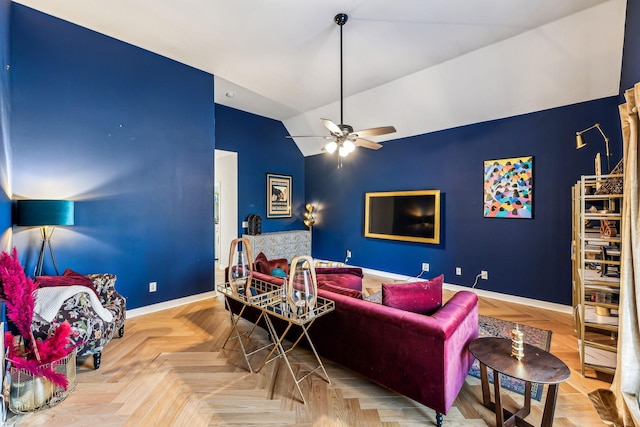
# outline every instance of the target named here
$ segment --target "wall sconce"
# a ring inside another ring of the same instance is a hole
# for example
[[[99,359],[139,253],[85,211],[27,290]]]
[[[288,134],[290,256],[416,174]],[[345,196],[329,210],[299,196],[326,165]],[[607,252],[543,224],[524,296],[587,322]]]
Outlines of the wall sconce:
[[[597,128],[604,139],[605,143],[606,155],[607,159],[608,173],[611,173],[610,162],[609,140],[606,136],[601,128],[599,123],[597,123],[592,126],[579,132],[576,132],[576,149],[579,149],[587,145],[583,138],[582,134],[587,132],[592,129]]]
[[[303,224],[309,228],[311,228],[315,223],[315,219],[313,216],[314,206],[310,204],[306,204],[305,208],[306,208],[307,213],[306,211],[303,215],[304,217]]]
[[[37,263],[34,272],[34,276],[42,275],[42,270],[44,257],[45,243],[49,248],[56,275],[60,275],[51,244],[51,239],[55,226],[65,226],[74,225],[74,201],[66,200],[17,200],[17,218],[16,225],[21,226],[36,226],[40,227],[42,242]]]

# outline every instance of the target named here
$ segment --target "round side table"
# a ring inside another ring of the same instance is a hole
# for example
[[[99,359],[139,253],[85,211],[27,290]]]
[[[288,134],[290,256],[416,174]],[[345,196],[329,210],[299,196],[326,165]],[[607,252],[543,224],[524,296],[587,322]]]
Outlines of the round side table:
[[[570,377],[570,371],[566,364],[552,354],[537,347],[524,343],[524,356],[521,361],[511,356],[511,340],[506,338],[487,337],[474,340],[469,346],[469,351],[479,360],[481,377],[483,401],[483,405],[496,413],[496,426],[532,426],[523,419],[530,413],[531,405],[531,383],[549,384],[543,416],[541,427],[552,427],[557,397],[558,384],[565,381]],[[520,409],[513,413],[503,408],[502,404],[500,378],[499,373],[525,382],[524,406]],[[491,402],[487,366],[493,370],[495,402]]]

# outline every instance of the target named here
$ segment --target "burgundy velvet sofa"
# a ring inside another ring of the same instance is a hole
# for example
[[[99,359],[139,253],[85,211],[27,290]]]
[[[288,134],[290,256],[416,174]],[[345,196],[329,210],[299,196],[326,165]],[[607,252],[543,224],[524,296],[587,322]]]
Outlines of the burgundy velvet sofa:
[[[443,414],[447,414],[458,394],[472,365],[473,357],[468,350],[468,344],[478,336],[478,299],[475,293],[467,291],[459,291],[431,316],[401,310],[359,298],[357,292],[361,294],[362,282],[361,269],[360,274],[359,287],[352,278],[358,275],[343,271],[331,279],[332,272],[317,273],[319,286],[318,295],[335,301],[335,311],[316,320],[309,333],[319,355],[364,376],[373,381],[435,410],[437,425],[442,426]],[[281,285],[284,279],[254,271],[254,279],[262,280]],[[349,283],[349,288],[324,284],[322,280],[336,282],[341,273],[348,278],[339,283]],[[254,320],[257,314],[245,310],[247,318]],[[236,311],[232,303],[232,310]]]

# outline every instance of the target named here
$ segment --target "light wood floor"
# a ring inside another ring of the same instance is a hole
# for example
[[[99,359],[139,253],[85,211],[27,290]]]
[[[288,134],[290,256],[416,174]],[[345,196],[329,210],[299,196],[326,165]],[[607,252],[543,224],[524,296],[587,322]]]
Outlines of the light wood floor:
[[[12,419],[18,426],[226,426],[423,426],[436,424],[434,411],[375,384],[331,362],[325,362],[332,383],[328,384],[314,374],[301,383],[309,403],[302,405],[285,365],[277,362],[268,365],[258,374],[249,373],[236,343],[221,349],[230,328],[228,315],[218,298],[211,298],[203,301],[129,319],[124,338],[113,340],[104,350],[101,369],[93,371],[90,358],[78,367],[78,386],[68,398],[53,408]],[[603,426],[585,394],[597,388],[609,388],[609,382],[581,377],[573,321],[570,315],[482,298],[479,313],[554,331],[550,350],[571,367],[571,378],[560,386],[554,426]],[[481,405],[480,381],[469,376],[451,411],[445,418],[445,426],[494,426],[494,415]],[[304,370],[310,354],[302,349],[293,353],[295,369]],[[526,419],[534,425],[540,425],[543,404],[533,400],[532,414]],[[381,288],[378,278],[367,277],[364,292],[373,292]],[[508,392],[505,399],[507,407],[521,403],[521,396]],[[257,336],[267,339],[260,330]]]

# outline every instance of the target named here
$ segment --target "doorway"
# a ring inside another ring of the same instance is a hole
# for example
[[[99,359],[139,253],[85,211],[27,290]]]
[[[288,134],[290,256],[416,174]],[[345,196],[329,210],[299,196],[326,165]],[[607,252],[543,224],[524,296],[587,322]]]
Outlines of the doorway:
[[[228,249],[231,245],[231,241],[237,237],[238,224],[237,189],[238,178],[237,165],[237,153],[223,150],[215,149],[214,181],[215,185],[214,194],[214,250],[216,262],[216,267],[223,269],[228,265]]]

